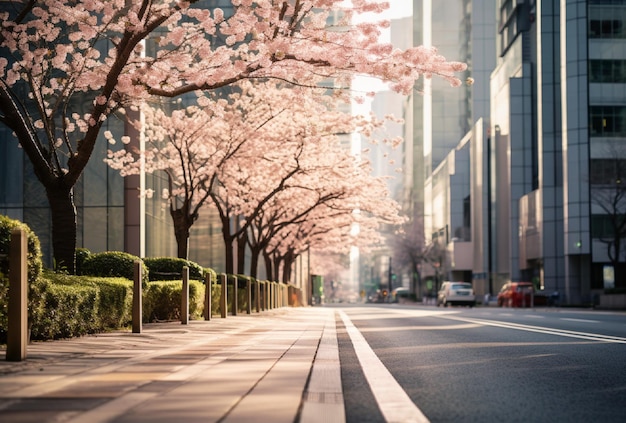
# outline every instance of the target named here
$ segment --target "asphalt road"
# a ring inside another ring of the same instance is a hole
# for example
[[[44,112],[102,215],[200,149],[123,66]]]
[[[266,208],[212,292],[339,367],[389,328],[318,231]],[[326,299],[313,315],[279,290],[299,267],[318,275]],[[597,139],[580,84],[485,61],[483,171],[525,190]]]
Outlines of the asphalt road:
[[[437,308],[432,306],[372,305],[337,306],[337,328],[347,422],[431,421],[442,422],[626,422],[626,313],[609,313],[559,309]]]

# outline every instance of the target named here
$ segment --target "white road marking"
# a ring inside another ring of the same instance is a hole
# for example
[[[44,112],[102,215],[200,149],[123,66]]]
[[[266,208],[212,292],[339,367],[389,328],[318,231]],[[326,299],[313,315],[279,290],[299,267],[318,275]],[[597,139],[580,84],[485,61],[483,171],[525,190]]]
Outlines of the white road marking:
[[[441,318],[474,323],[486,326],[491,326],[546,334],[602,342],[626,344],[626,338],[592,333],[581,332],[550,328],[519,324],[515,323],[465,318],[458,316],[451,316],[439,316]]]
[[[570,318],[560,318],[560,320],[571,321],[575,322],[592,323],[599,323],[599,321],[593,320],[582,319]]]
[[[364,374],[381,411],[387,422],[422,423],[430,422],[427,418],[413,402],[373,351],[361,333],[353,324],[344,311],[338,311],[341,317],[351,340]]]

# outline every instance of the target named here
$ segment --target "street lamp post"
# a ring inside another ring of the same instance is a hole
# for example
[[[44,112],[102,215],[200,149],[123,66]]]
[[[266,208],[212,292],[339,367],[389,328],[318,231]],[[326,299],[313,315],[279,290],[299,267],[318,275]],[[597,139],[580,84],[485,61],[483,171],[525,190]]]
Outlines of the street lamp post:
[[[388,278],[389,296],[391,296],[391,292],[393,289],[392,276],[393,278],[392,267],[392,258],[390,255],[389,259]]]

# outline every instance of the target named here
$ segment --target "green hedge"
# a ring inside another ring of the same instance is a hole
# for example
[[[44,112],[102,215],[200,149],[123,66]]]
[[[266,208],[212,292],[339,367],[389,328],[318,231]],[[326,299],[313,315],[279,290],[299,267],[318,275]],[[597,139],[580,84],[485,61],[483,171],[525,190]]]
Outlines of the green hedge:
[[[31,326],[31,339],[38,340],[65,338],[118,329],[126,327],[131,323],[132,315],[132,282],[124,278],[103,278],[67,275],[50,271],[45,271],[43,276],[45,283],[42,295],[42,312],[40,318],[32,321]]]
[[[181,318],[181,301],[182,281],[178,280],[172,281],[158,281],[149,283],[144,291],[143,302],[143,320],[148,322],[178,320]],[[205,293],[205,286],[199,281],[189,280],[189,307],[190,319],[195,320],[201,319],[203,314]]]
[[[157,257],[153,258],[144,258],[143,260],[149,271],[149,280],[154,281],[175,280],[182,277],[182,270],[185,265],[189,268],[189,278],[192,279],[202,281],[204,278],[204,270],[201,266],[194,262],[180,258],[162,257]]]
[[[130,280],[134,280],[134,265],[135,261],[141,261],[140,258],[128,253],[116,251],[110,251],[87,255],[81,267],[81,275],[105,277],[122,277]],[[142,280],[144,284],[148,282],[149,278],[148,269],[142,261]]]
[[[207,274],[210,275],[210,279],[213,284],[217,283],[217,278],[218,276],[216,271],[211,268],[204,268],[204,273],[206,277]]]
[[[85,248],[77,248],[75,251],[75,257],[76,263],[75,272],[78,276],[83,274],[82,270],[84,262],[92,255],[91,251]]]
[[[248,303],[247,290],[247,284],[254,280],[254,279],[248,276],[239,274],[240,275],[236,275],[238,280],[238,312],[241,313],[246,312]],[[254,297],[255,293],[253,288],[251,294],[252,304],[254,304]]]
[[[28,279],[29,283],[34,283],[42,272],[43,266],[41,249],[39,239],[29,227],[17,220],[11,219],[4,215],[0,215],[0,273],[8,278],[9,262],[9,258],[11,239],[11,233],[13,229],[22,228],[25,232],[27,236],[28,264]]]
[[[28,282],[28,309],[29,321],[37,320],[43,312],[41,301],[42,290],[44,285],[40,277],[43,268],[42,259],[42,255],[39,240],[32,230],[26,225],[17,220],[11,219],[4,215],[0,215],[0,344],[6,344],[8,323],[8,300],[9,278],[9,259],[11,239],[11,233],[14,228],[23,228],[27,237],[27,247],[28,253],[27,260],[28,272],[27,276]]]

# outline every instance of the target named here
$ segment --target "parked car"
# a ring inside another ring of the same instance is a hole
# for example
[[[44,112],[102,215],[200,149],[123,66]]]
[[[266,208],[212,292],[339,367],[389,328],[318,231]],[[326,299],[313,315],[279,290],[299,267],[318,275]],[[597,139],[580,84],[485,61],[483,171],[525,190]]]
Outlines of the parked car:
[[[472,284],[467,282],[444,282],[438,292],[437,299],[437,306],[443,305],[445,308],[449,305],[465,305],[471,307],[473,307],[476,303],[475,295],[473,289]]]
[[[509,282],[503,286],[497,296],[497,305],[500,307],[530,307],[533,300],[534,290],[532,282]]]

